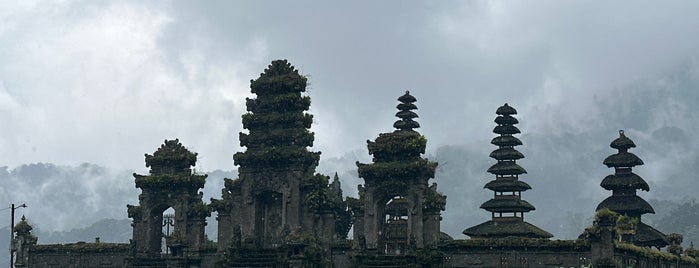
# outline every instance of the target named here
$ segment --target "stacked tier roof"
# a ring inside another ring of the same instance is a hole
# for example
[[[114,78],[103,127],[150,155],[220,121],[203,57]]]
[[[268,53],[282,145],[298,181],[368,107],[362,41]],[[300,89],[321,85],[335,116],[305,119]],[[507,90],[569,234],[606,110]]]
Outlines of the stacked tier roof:
[[[649,191],[649,186],[644,179],[632,172],[632,167],[644,164],[642,160],[633,153],[628,152],[629,149],[636,147],[635,143],[625,135],[623,130],[620,130],[618,138],[611,142],[610,147],[618,150],[618,152],[607,157],[602,163],[608,167],[615,169],[615,173],[604,178],[601,185],[604,189],[612,191],[612,195],[604,200],[598,205],[597,210],[605,208],[620,214],[630,216],[639,219],[635,234],[627,238],[627,240],[637,245],[662,247],[668,244],[664,234],[650,226],[641,222],[641,215],[655,212],[651,205],[642,198],[635,194],[637,190]]]
[[[302,95],[307,85],[307,79],[303,76],[286,60],[278,60],[272,62],[259,78],[251,81],[251,92],[258,97],[254,99],[246,99],[247,113],[242,116],[243,127],[248,130],[248,133],[239,133],[240,145],[248,148],[245,152],[235,153],[234,158],[235,164],[240,166],[240,172],[253,172],[261,170],[277,169],[288,170],[311,170],[317,165],[320,153],[308,151],[307,147],[313,146],[314,135],[309,130],[312,123],[313,116],[305,112],[310,108],[310,97]]]
[[[511,115],[517,115],[517,111],[506,103],[497,109],[495,122],[497,126],[492,131],[500,136],[496,136],[490,143],[499,147],[490,154],[497,162],[489,168],[488,172],[495,175],[495,179],[487,183],[484,188],[494,191],[494,197],[481,205],[482,209],[489,211],[492,215],[492,220],[464,230],[464,234],[474,237],[506,237],[510,236],[538,238],[550,238],[551,234],[531,224],[524,222],[524,213],[535,210],[535,207],[526,201],[521,199],[521,192],[532,189],[527,183],[519,180],[519,175],[525,174],[526,170],[517,164],[517,160],[524,158],[523,154],[516,150],[515,146],[522,145],[521,141],[512,135],[521,133],[519,129],[515,126],[519,121]]]
[[[420,124],[412,119],[419,117],[414,111],[418,108],[414,103],[418,100],[407,92],[398,98],[399,103],[396,107],[398,111],[395,116],[399,118],[393,125],[395,129],[393,132],[379,134],[375,141],[367,141],[369,153],[373,156],[373,163],[369,164],[357,163],[359,176],[369,184],[378,183],[397,183],[394,190],[398,191],[408,185],[396,182],[413,181],[422,184],[426,184],[428,179],[433,177],[437,164],[421,157],[425,153],[426,143],[426,138],[413,129],[420,128]]]

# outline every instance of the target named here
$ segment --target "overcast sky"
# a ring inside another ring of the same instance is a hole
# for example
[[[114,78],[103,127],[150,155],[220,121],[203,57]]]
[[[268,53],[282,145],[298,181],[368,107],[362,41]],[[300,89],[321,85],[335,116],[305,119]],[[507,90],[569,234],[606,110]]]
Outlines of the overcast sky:
[[[184,145],[199,154],[198,170],[233,169],[232,154],[241,150],[238,139],[246,97],[251,97],[248,80],[256,78],[273,59],[287,59],[308,77],[316,141],[313,150],[322,152],[321,162],[358,151],[366,156],[366,140],[393,129],[396,99],[408,89],[418,99],[420,132],[428,138],[428,152],[446,145],[478,144],[489,151],[495,109],[506,102],[518,109],[522,132],[537,136],[593,133],[593,143],[565,139],[576,148],[608,151],[591,157],[599,163],[609,152],[608,144],[622,128],[638,142],[663,137],[691,137],[697,128],[699,93],[699,1],[429,1],[409,3],[400,1],[75,1],[0,1],[0,166],[14,167],[38,161],[73,166],[86,162],[117,169],[145,171],[143,154],[155,151],[165,139],[179,138]],[[664,146],[645,145],[643,160],[672,169],[673,159]],[[655,169],[646,180],[663,180],[660,169]],[[698,148],[696,140],[689,138],[685,148]],[[555,163],[556,157],[529,160]],[[609,174],[600,163],[593,167]],[[524,140],[532,152],[538,147]],[[567,151],[560,144],[551,151]],[[596,187],[603,176],[590,183]]]
[[[691,1],[665,2],[579,1],[498,2],[494,1],[416,2],[391,1],[338,3],[320,2],[211,1],[206,3],[186,1],[6,1],[0,11],[0,138],[0,165],[14,166],[35,162],[66,164],[90,163],[136,169],[143,168],[143,154],[153,152],[165,138],[177,138],[200,155],[200,170],[233,169],[231,155],[240,150],[236,134],[242,129],[240,115],[245,112],[244,98],[249,96],[249,80],[257,77],[272,60],[286,57],[310,78],[316,148],[327,158],[365,147],[365,141],[391,129],[396,100],[406,89],[418,98],[420,120],[431,147],[489,138],[493,110],[508,101],[526,117],[528,132],[549,132],[555,123],[550,113],[566,108],[566,117],[579,122],[600,116],[592,107],[593,96],[606,98],[612,90],[647,79],[656,79],[680,65],[696,65],[699,45],[699,3]]]

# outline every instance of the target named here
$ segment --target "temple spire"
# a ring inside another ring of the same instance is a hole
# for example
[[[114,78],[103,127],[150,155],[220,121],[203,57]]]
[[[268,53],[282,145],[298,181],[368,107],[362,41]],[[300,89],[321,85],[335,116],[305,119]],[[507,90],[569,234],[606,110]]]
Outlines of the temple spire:
[[[463,233],[475,238],[485,237],[498,238],[511,236],[537,238],[551,238],[551,234],[539,228],[524,221],[524,213],[535,210],[534,206],[521,198],[521,193],[532,188],[526,183],[519,180],[519,175],[525,174],[526,170],[517,164],[517,160],[524,158],[523,154],[516,150],[515,146],[522,145],[521,141],[512,135],[521,133],[515,125],[519,122],[513,115],[518,114],[514,108],[506,103],[495,111],[497,115],[495,120],[496,126],[493,131],[497,136],[490,143],[499,147],[489,155],[497,161],[488,169],[489,173],[495,175],[495,179],[487,183],[484,187],[494,192],[494,197],[481,205],[482,209],[491,212],[492,219],[479,225],[466,229]]]
[[[356,163],[359,177],[364,180],[364,185],[359,187],[359,200],[352,201],[355,213],[354,232],[355,244],[358,248],[375,249],[382,253],[405,254],[409,248],[436,248],[438,241],[440,213],[445,209],[446,197],[436,190],[436,185],[429,186],[428,181],[434,177],[437,164],[423,157],[426,146],[427,139],[414,129],[420,125],[412,119],[419,117],[413,110],[417,110],[416,99],[406,91],[398,100],[396,117],[400,119],[394,123],[395,131],[382,133],[373,141],[367,141],[368,152],[373,156],[372,163]]]
[[[297,69],[286,60],[276,60],[271,63],[257,79],[251,81],[251,92],[258,97],[251,99],[246,99],[247,113],[242,116],[243,129],[248,129],[248,133],[239,133],[240,145],[248,149],[244,152],[234,154],[234,163],[240,166],[239,172],[259,172],[270,169],[277,170],[300,170],[312,172],[317,165],[320,157],[320,152],[311,152],[306,148],[313,145],[314,135],[310,130],[313,119],[312,115],[307,113],[311,102],[310,97],[301,94],[306,91],[307,78],[299,74]]]
[[[412,119],[419,117],[416,113],[411,110],[417,110],[417,106],[413,103],[417,101],[416,98],[411,95],[409,91],[406,91],[405,94],[398,98],[399,103],[396,107],[399,111],[395,114],[400,120],[396,121],[393,126],[397,129],[410,131],[414,128],[419,128],[420,124]]]
[[[625,235],[624,240],[643,246],[651,246],[662,247],[667,245],[667,240],[665,235],[652,227],[647,225],[641,221],[641,215],[655,212],[651,205],[635,193],[638,190],[650,191],[649,186],[644,179],[632,172],[632,168],[644,164],[642,160],[633,153],[628,152],[629,149],[636,147],[635,143],[625,135],[624,130],[619,130],[619,137],[611,142],[610,147],[618,150],[617,154],[613,154],[604,159],[603,164],[610,168],[614,168],[615,173],[604,178],[600,185],[604,189],[612,191],[612,195],[604,200],[598,205],[597,210],[605,208],[620,214],[638,219],[638,223],[636,227],[635,234]]]

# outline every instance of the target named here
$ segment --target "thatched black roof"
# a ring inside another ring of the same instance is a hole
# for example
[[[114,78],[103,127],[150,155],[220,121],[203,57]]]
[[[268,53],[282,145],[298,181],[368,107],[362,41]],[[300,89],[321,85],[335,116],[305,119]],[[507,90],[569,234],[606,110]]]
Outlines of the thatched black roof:
[[[395,107],[399,110],[413,110],[417,109],[417,106],[415,104],[411,103],[400,103]]]
[[[648,213],[655,213],[655,212],[651,205],[644,200],[640,197],[635,195],[612,195],[601,202],[595,210],[599,210],[603,208],[607,208],[612,211],[616,212],[620,214],[632,214],[640,215]]]
[[[491,220],[467,229],[463,231],[463,234],[470,236],[472,238],[497,238],[514,237],[541,238],[551,238],[553,235],[531,224],[520,220],[510,221],[493,221]]]
[[[410,103],[415,102],[417,101],[415,97],[411,95],[410,95],[409,91],[406,91],[404,95],[401,96],[397,99],[401,102],[406,103]]]
[[[619,153],[608,156],[602,163],[608,167],[632,167],[644,164],[642,160],[632,153],[626,152],[619,152]]]
[[[519,129],[516,127],[512,125],[497,125],[493,130],[494,133],[504,135],[508,135],[517,134],[521,133]]]
[[[500,147],[491,153],[489,157],[499,160],[486,171],[496,175],[496,179],[489,182],[483,187],[495,192],[495,198],[488,200],[479,207],[493,213],[523,213],[535,210],[533,205],[521,199],[520,195],[501,195],[505,192],[520,192],[532,189],[529,184],[518,180],[517,176],[526,173],[525,169],[516,164],[516,160],[524,158],[523,154],[512,147],[522,145],[521,141],[512,135],[520,133],[519,129],[514,126],[519,121],[510,115],[517,114],[517,111],[506,103],[496,110],[498,115],[494,121],[498,124],[492,132],[501,135],[492,139],[491,143]],[[472,237],[485,238],[523,237],[528,238],[550,238],[551,234],[523,221],[521,217],[509,217],[513,215],[493,214],[493,220],[481,224],[467,229],[463,233]]]
[[[498,146],[515,146],[522,145],[522,142],[517,138],[513,136],[500,136],[496,137],[491,140],[491,144]]]
[[[495,120],[495,123],[502,125],[513,125],[518,123],[518,120],[515,118],[509,115],[505,115],[501,116],[497,116]]]
[[[667,236],[661,232],[654,228],[644,223],[639,221],[636,227],[636,233],[632,236],[631,241],[633,243],[640,246],[654,246],[660,248],[668,245]]]
[[[524,155],[515,149],[510,147],[505,147],[494,150],[489,156],[497,160],[517,160],[525,157],[524,156]]]
[[[633,173],[622,174],[616,173],[618,174],[610,175],[606,176],[601,183],[600,186],[607,190],[632,189],[638,189],[646,191],[649,191],[649,185],[639,176]]]
[[[406,93],[397,99],[402,102],[396,106],[399,111],[395,114],[400,120],[396,121],[393,126],[397,129],[402,130],[410,130],[420,127],[419,123],[412,120],[413,118],[417,118],[418,116],[415,112],[411,111],[418,108],[412,103],[417,101],[416,98],[411,95],[406,90]]]
[[[450,241],[455,239],[446,233],[442,232],[440,232],[439,235],[439,240],[442,241]]]
[[[411,119],[419,117],[415,112],[408,110],[401,110],[396,113],[396,117],[403,119],[404,118],[409,118]]]
[[[508,115],[517,114],[517,111],[506,103],[504,105],[500,107],[496,110],[496,114],[501,115]]]
[[[528,212],[536,209],[535,207],[526,201],[522,200],[518,198],[499,198],[495,199],[491,199],[482,204],[480,208],[484,209],[490,212],[502,213],[513,212]]]
[[[530,185],[524,182],[514,178],[498,178],[487,183],[484,187],[493,191],[500,192],[504,192],[525,191],[531,189]]]
[[[526,173],[526,170],[514,162],[510,161],[499,161],[488,169],[487,171],[492,174],[499,175],[518,175]]]
[[[398,120],[393,124],[394,128],[404,130],[410,130],[414,128],[419,128],[420,126],[418,122],[410,120]]]
[[[623,130],[619,130],[620,137],[611,142],[610,146],[615,149],[624,150],[629,150],[627,149],[632,148],[636,147],[636,146],[633,141],[625,136]]]

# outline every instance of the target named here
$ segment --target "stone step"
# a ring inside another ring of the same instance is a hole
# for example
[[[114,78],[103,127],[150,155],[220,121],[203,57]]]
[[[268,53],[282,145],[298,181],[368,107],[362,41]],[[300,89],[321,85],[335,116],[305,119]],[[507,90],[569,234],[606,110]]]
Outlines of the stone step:
[[[371,268],[389,268],[406,267],[415,262],[415,256],[401,256],[381,255],[374,256],[363,260],[360,267]]]
[[[240,257],[230,266],[233,267],[239,268],[248,267],[279,267],[278,258],[278,250],[260,249],[256,250],[248,250],[240,252]]]

